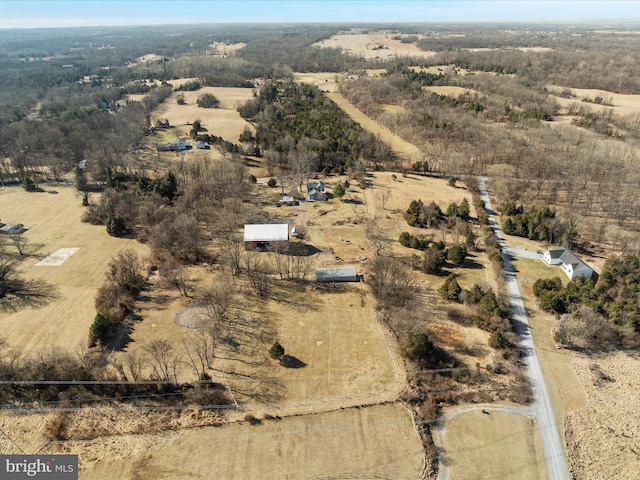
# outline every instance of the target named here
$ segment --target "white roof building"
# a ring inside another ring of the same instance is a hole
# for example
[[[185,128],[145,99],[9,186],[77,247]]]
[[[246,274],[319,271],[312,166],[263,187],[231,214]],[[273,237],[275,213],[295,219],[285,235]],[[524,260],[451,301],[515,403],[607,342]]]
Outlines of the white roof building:
[[[270,242],[289,241],[289,224],[248,224],[244,226],[244,242]]]

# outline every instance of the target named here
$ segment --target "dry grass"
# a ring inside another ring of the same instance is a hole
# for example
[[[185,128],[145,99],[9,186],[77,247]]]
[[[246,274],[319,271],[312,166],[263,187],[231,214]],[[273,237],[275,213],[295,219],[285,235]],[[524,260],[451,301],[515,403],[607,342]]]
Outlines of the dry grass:
[[[411,163],[422,159],[424,156],[423,152],[417,147],[398,136],[385,127],[369,117],[355,107],[349,102],[339,93],[328,93],[327,96],[349,115],[352,119],[358,123],[366,130],[380,136],[383,141],[390,145],[393,150],[405,161]]]
[[[277,420],[263,420],[253,425],[249,422],[188,430],[183,430],[180,435],[168,434],[155,440],[146,436],[105,438],[101,443],[73,446],[74,453],[80,454],[80,478],[96,480],[137,479],[141,480],[215,478],[227,480],[301,478],[314,478],[319,475],[340,476],[355,474],[362,478],[375,475],[388,478],[409,479],[418,478],[423,461],[422,447],[407,410],[398,403],[357,409],[349,409],[306,416],[290,417]]]
[[[454,97],[458,97],[462,95],[469,94],[477,94],[482,95],[478,92],[476,90],[453,86],[432,86],[430,87],[423,87],[426,89],[435,93],[439,95],[444,95]]]
[[[36,309],[27,308],[16,312],[0,312],[0,328],[4,339],[23,350],[25,354],[31,354],[46,347],[59,346],[71,351],[87,341],[88,329],[95,315],[94,299],[98,288],[102,285],[107,264],[116,252],[125,248],[132,248],[144,256],[148,254],[148,248],[130,239],[109,237],[104,227],[85,224],[80,221],[83,210],[80,198],[73,187],[67,186],[43,187],[48,192],[28,193],[16,186],[0,190],[0,202],[3,207],[3,221],[10,223],[23,223],[28,230],[24,235],[28,240],[27,257],[21,261],[20,270],[25,278],[43,280],[58,287],[59,297],[44,307]],[[39,261],[58,248],[80,248],[75,254],[60,266],[34,266]]]
[[[338,82],[344,79],[344,74],[337,74],[333,72],[301,73],[296,72],[293,79],[297,82],[310,84],[317,87],[324,92],[336,92]]]
[[[214,369],[225,372],[225,376],[238,401],[253,409],[279,415],[295,413],[320,411],[338,407],[394,399],[403,384],[403,374],[394,370],[395,354],[387,349],[383,335],[374,318],[372,306],[359,284],[316,290],[287,282],[272,285],[271,300],[263,301],[249,298],[236,301],[238,319],[231,334],[234,345],[220,345]],[[298,360],[301,368],[284,368],[268,357],[268,349],[276,339],[283,345],[287,354]]]
[[[637,394],[640,389],[640,360],[635,353],[618,353],[602,358],[583,358],[575,360],[572,365],[588,398],[587,405],[583,408],[566,414],[565,434],[571,471],[574,477],[586,480],[606,478],[627,479],[636,479],[640,470],[640,452],[637,441],[637,436],[640,429],[640,418],[637,412]]]
[[[338,34],[315,44],[320,47],[341,48],[347,53],[369,59],[379,58],[380,59],[388,59],[400,56],[410,56],[428,58],[437,54],[437,52],[426,51],[419,49],[414,43],[405,44],[393,39],[394,34],[379,32],[373,32],[371,33],[350,33]],[[375,48],[380,44],[385,48],[379,49]]]
[[[197,91],[187,92],[174,92],[171,96],[158,106],[151,116],[153,118],[169,119],[171,125],[180,125],[191,124],[194,120],[199,119],[206,133],[221,137],[230,142],[237,143],[240,135],[245,129],[254,130],[253,126],[242,118],[237,111],[237,107],[253,97],[253,90],[248,88],[214,87],[204,87]],[[196,105],[197,97],[204,93],[210,93],[220,100],[220,108],[201,108]],[[177,105],[176,96],[182,94],[185,100],[185,105]]]
[[[562,107],[568,107],[572,104],[576,103],[594,111],[612,110],[615,114],[624,115],[636,113],[640,112],[640,95],[636,94],[622,94],[596,89],[583,89],[573,88],[569,89],[575,97],[572,98],[564,98],[554,95],[552,96]],[[582,102],[583,98],[592,100],[596,97],[600,97],[612,105],[605,105],[592,103]],[[547,89],[553,94],[564,90],[566,88],[552,85],[547,85]]]
[[[546,479],[546,465],[537,427],[529,417],[491,410],[488,414],[479,411],[469,412],[458,416],[447,422],[445,447],[450,471],[450,478],[465,480],[477,479],[530,480]]]

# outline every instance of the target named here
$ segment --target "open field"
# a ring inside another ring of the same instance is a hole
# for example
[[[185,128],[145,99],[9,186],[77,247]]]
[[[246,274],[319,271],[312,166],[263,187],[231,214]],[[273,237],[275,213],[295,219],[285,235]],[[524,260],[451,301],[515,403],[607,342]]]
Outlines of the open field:
[[[371,33],[350,33],[338,34],[314,44],[321,47],[341,48],[346,53],[369,59],[379,58],[380,59],[388,59],[396,57],[409,56],[428,58],[436,55],[436,52],[425,51],[421,50],[413,43],[405,44],[393,39],[394,34],[379,32],[373,32]]]
[[[248,88],[214,87],[203,87],[197,91],[187,92],[175,92],[159,106],[151,115],[152,119],[159,118],[168,119],[171,125],[178,125],[191,124],[194,120],[199,119],[204,129],[202,132],[221,137],[230,142],[237,143],[240,135],[245,129],[253,130],[253,126],[242,118],[236,110],[239,105],[252,98],[253,90]],[[204,93],[210,93],[220,100],[220,108],[201,108],[196,105],[197,97]],[[176,98],[179,94],[183,95],[186,103],[182,105],[177,105]]]
[[[1,336],[10,344],[23,350],[25,354],[31,354],[45,348],[58,346],[73,351],[81,344],[86,344],[89,327],[95,315],[94,299],[98,288],[102,285],[107,265],[115,253],[124,248],[132,248],[143,256],[148,254],[148,248],[130,239],[109,237],[104,226],[94,226],[80,221],[83,209],[75,188],[69,186],[43,186],[45,192],[29,193],[19,187],[11,187],[0,190],[0,214],[5,223],[23,223],[27,230],[24,234],[28,241],[25,258],[21,262],[20,271],[25,278],[42,280],[57,287],[58,297],[42,308],[28,308],[15,312],[0,312],[0,324]],[[35,265],[57,249],[77,248],[76,253],[59,266],[37,266]],[[12,245],[4,248],[9,252],[15,251]]]
[[[457,480],[501,479],[524,480],[540,480],[547,479],[546,466],[538,431],[534,419],[524,413],[519,414],[523,409],[489,405],[453,407],[446,410],[444,415],[447,420],[444,427],[437,430],[437,443],[444,449],[449,472],[449,478]]]
[[[337,87],[338,83],[346,81],[351,81],[358,76],[354,74],[350,75],[345,73],[325,72],[294,72],[294,80],[298,82],[302,82],[314,85],[324,92],[337,92]],[[375,78],[386,73],[386,69],[367,69],[362,72],[368,77]]]
[[[461,87],[453,86],[433,86],[429,87],[423,87],[430,91],[439,95],[445,95],[450,96],[455,98],[461,95],[468,94],[474,94],[483,95],[475,90]]]
[[[319,291],[289,282],[277,283],[273,281],[269,300],[256,299],[241,282],[238,286],[240,292],[234,299],[228,330],[216,349],[216,358],[210,372],[214,380],[229,385],[237,401],[254,411],[265,411],[279,415],[323,410],[336,407],[393,400],[403,386],[404,373],[396,369],[396,353],[387,349],[383,333],[373,318],[373,309],[359,284],[329,291]],[[169,339],[178,351],[191,329],[174,324],[172,317],[186,305],[185,299],[178,296],[177,291],[158,288],[146,294],[139,304],[141,320],[135,324],[127,350],[141,350],[157,339]],[[299,368],[284,368],[268,357],[268,350],[276,339],[284,346],[287,354],[301,362]],[[207,282],[211,276],[196,269],[191,276],[201,284]],[[191,379],[194,373],[183,366],[182,373]]]
[[[596,111],[612,110],[615,114],[626,115],[636,113],[640,113],[640,95],[636,94],[622,94],[596,89],[580,89],[576,88],[566,89],[562,87],[551,85],[547,85],[550,94],[559,93],[563,90],[570,90],[574,97],[572,98],[564,98],[556,95],[552,95],[555,100],[563,107],[568,107],[572,104],[577,104]],[[601,98],[609,105],[598,104],[591,102],[583,102],[583,98],[593,100],[597,97]]]
[[[637,439],[640,428],[640,418],[637,411],[637,400],[640,387],[640,360],[635,352],[619,352],[608,356],[576,359],[573,363],[573,368],[586,394],[587,404],[584,408],[568,413],[566,417],[565,434],[569,456],[569,466],[574,477],[586,480],[608,478],[627,480],[636,479],[640,470],[640,453]]]
[[[347,409],[307,416],[288,417],[276,420],[263,420],[259,425],[252,425],[248,422],[184,430],[159,437],[139,436],[107,437],[94,444],[73,445],[72,450],[80,456],[80,478],[84,480],[112,480],[209,479],[213,477],[226,480],[275,479],[338,478],[354,475],[361,479],[372,478],[417,479],[423,464],[422,446],[407,410],[399,403],[355,409]]]

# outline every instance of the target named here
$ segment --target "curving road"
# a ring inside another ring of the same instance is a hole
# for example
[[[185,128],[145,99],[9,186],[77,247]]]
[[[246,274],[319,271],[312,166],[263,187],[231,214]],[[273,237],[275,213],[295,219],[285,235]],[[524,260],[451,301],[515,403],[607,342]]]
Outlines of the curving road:
[[[511,260],[512,251],[506,248],[499,226],[496,222],[486,186],[486,178],[482,177],[478,179],[481,197],[485,204],[486,210],[489,216],[489,223],[501,247],[505,273],[505,278],[510,301],[514,328],[519,337],[522,354],[529,378],[533,394],[534,408],[540,431],[547,469],[550,480],[569,480],[570,478],[559,433],[541,368],[535,349],[523,301],[518,288],[516,271]]]

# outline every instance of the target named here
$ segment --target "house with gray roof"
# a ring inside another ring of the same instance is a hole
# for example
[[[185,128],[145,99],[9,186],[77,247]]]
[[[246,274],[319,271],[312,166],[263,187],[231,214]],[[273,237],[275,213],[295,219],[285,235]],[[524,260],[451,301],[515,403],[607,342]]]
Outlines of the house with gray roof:
[[[569,250],[562,247],[547,250],[543,255],[542,260],[548,266],[560,266],[563,271],[567,276],[571,280],[579,276],[584,276],[590,279],[593,274],[594,270],[590,267]]]
[[[319,180],[313,182],[307,183],[307,192],[305,198],[306,201],[322,201],[326,200],[326,196],[325,192],[324,183]]]

